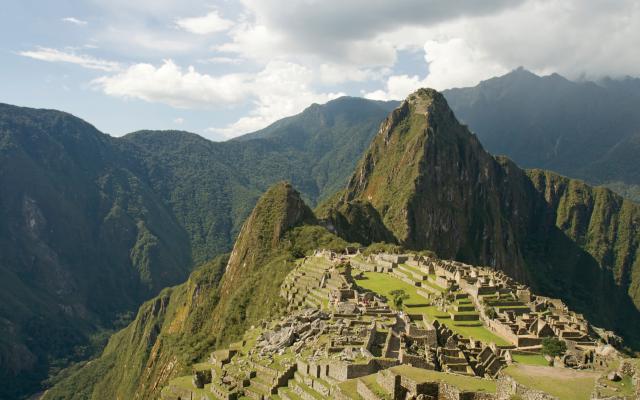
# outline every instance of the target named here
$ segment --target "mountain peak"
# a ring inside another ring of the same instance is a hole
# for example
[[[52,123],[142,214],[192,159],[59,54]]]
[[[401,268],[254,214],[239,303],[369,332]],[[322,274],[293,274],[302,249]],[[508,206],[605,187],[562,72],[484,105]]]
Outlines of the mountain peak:
[[[420,114],[427,115],[435,110],[443,108],[449,109],[447,103],[443,95],[435,89],[429,88],[421,88],[408,96],[405,101],[412,106],[412,112]]]

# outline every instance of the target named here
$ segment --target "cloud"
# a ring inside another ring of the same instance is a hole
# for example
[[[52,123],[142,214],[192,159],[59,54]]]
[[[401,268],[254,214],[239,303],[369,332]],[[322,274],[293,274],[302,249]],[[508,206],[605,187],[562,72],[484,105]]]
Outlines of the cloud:
[[[260,0],[241,0],[250,19],[231,31],[231,40],[220,47],[219,50],[236,52],[247,58],[264,59],[274,54],[303,55],[320,58],[323,62],[354,65],[360,67],[392,66],[396,60],[396,45],[384,36],[407,26],[429,26],[454,18],[491,13],[504,8],[516,6],[521,0],[496,0],[488,1],[460,0],[453,2],[445,2],[434,0],[402,0],[391,2],[384,0],[326,0],[322,1]]]
[[[221,128],[215,127],[207,129],[211,133],[221,134],[229,138],[260,129],[280,119],[300,112],[313,103],[323,103],[344,95],[342,92],[320,93],[311,88],[314,81],[314,73],[310,69],[294,63],[274,61],[270,63],[252,79],[251,86],[254,90],[254,107],[247,116],[241,118],[233,123]]]
[[[200,17],[183,18],[176,20],[176,25],[182,29],[191,33],[201,35],[205,35],[214,33],[224,31],[233,26],[233,22],[225,19],[220,16],[218,12],[214,10],[204,16]]]
[[[230,74],[214,76],[197,72],[193,66],[184,70],[171,60],[166,60],[158,67],[148,64],[136,64],[117,74],[109,76],[104,76],[93,81],[93,86],[108,95],[128,99],[136,99],[150,102],[166,104],[176,108],[204,108],[227,107],[250,101],[251,109],[247,115],[226,126],[209,128],[209,132],[231,137],[259,129],[281,118],[298,113],[314,102],[323,103],[345,94],[341,92],[317,92],[313,87],[316,77],[314,71],[301,65],[289,62],[274,61],[267,64],[264,69],[254,74]]]
[[[63,20],[61,21],[81,26],[85,26],[89,23],[86,21],[82,20],[72,17],[66,17],[61,19]]]
[[[131,99],[138,99],[150,102],[167,104],[176,108],[209,107],[239,102],[244,99],[251,90],[244,74],[230,74],[219,76],[215,76],[199,73],[191,66],[185,71],[171,60],[165,60],[161,66],[157,67],[151,64],[141,63],[130,66],[125,70],[115,75],[101,77],[93,81],[93,86],[99,88],[107,95]]]
[[[173,123],[177,125],[179,125],[183,124],[185,120],[181,117],[176,117],[178,118],[173,119]]]
[[[119,63],[100,59],[90,56],[73,52],[64,51],[56,49],[44,47],[39,47],[35,50],[17,52],[19,55],[43,61],[52,62],[56,62],[76,64],[85,68],[105,71],[109,72],[118,71],[121,67]]]

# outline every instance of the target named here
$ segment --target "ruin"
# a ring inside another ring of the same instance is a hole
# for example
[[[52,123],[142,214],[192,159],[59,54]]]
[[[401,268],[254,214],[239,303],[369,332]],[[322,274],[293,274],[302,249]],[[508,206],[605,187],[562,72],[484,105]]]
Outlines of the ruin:
[[[497,270],[412,254],[377,254],[364,257],[358,249],[348,248],[343,254],[322,250],[300,260],[282,284],[280,294],[287,302],[287,315],[247,331],[243,340],[223,350],[215,351],[205,363],[198,364],[191,381],[194,388],[189,398],[177,383],[169,385],[161,394],[164,400],[203,399],[273,398],[313,400],[323,398],[354,399],[506,399],[523,392],[529,393],[502,372],[519,355],[540,355],[543,338],[554,337],[566,342],[567,353],[551,363],[566,368],[598,370],[608,367],[613,353],[602,351],[605,340],[581,315],[570,310],[562,301],[533,294],[530,289]],[[388,274],[414,288],[421,301],[399,307],[382,294],[361,286],[366,273]],[[497,343],[465,335],[460,332],[466,327],[480,327],[501,341]],[[438,312],[438,318],[414,311],[430,307]]]

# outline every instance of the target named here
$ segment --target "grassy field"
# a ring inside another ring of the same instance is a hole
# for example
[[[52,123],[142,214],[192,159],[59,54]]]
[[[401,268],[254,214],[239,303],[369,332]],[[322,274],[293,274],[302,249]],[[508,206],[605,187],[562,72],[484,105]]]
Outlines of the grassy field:
[[[412,314],[424,314],[431,320],[436,319],[450,327],[454,331],[462,335],[486,342],[494,342],[498,345],[509,345],[509,342],[486,329],[481,323],[453,323],[448,314],[444,313],[433,306],[409,307],[404,306],[404,309]],[[356,280],[357,284],[363,288],[373,291],[391,300],[390,292],[399,289],[404,290],[410,297],[404,303],[413,304],[424,304],[427,300],[422,296],[417,293],[418,287],[409,284],[389,274],[373,272],[364,272],[364,279]]]
[[[530,388],[542,391],[557,397],[561,400],[589,400],[599,373],[579,371],[569,369],[526,365],[520,365],[508,366],[503,372],[511,376],[521,384]]]
[[[521,364],[529,365],[548,366],[549,364],[547,360],[545,359],[543,355],[539,354],[513,354],[512,356],[514,361]]]
[[[462,375],[440,372],[418,368],[407,365],[402,365],[400,366],[392,367],[391,370],[399,374],[419,382],[430,382],[441,381],[455,386],[461,390],[476,391],[481,391],[491,393],[496,393],[496,385],[495,381]]]

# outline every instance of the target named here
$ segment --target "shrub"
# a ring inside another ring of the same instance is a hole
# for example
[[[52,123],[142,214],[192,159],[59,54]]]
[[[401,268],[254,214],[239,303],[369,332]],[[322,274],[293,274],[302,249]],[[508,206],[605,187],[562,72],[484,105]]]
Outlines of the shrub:
[[[552,357],[559,356],[564,353],[567,349],[566,343],[558,338],[553,337],[543,338],[542,345],[542,351],[541,351],[543,355],[548,355]]]

